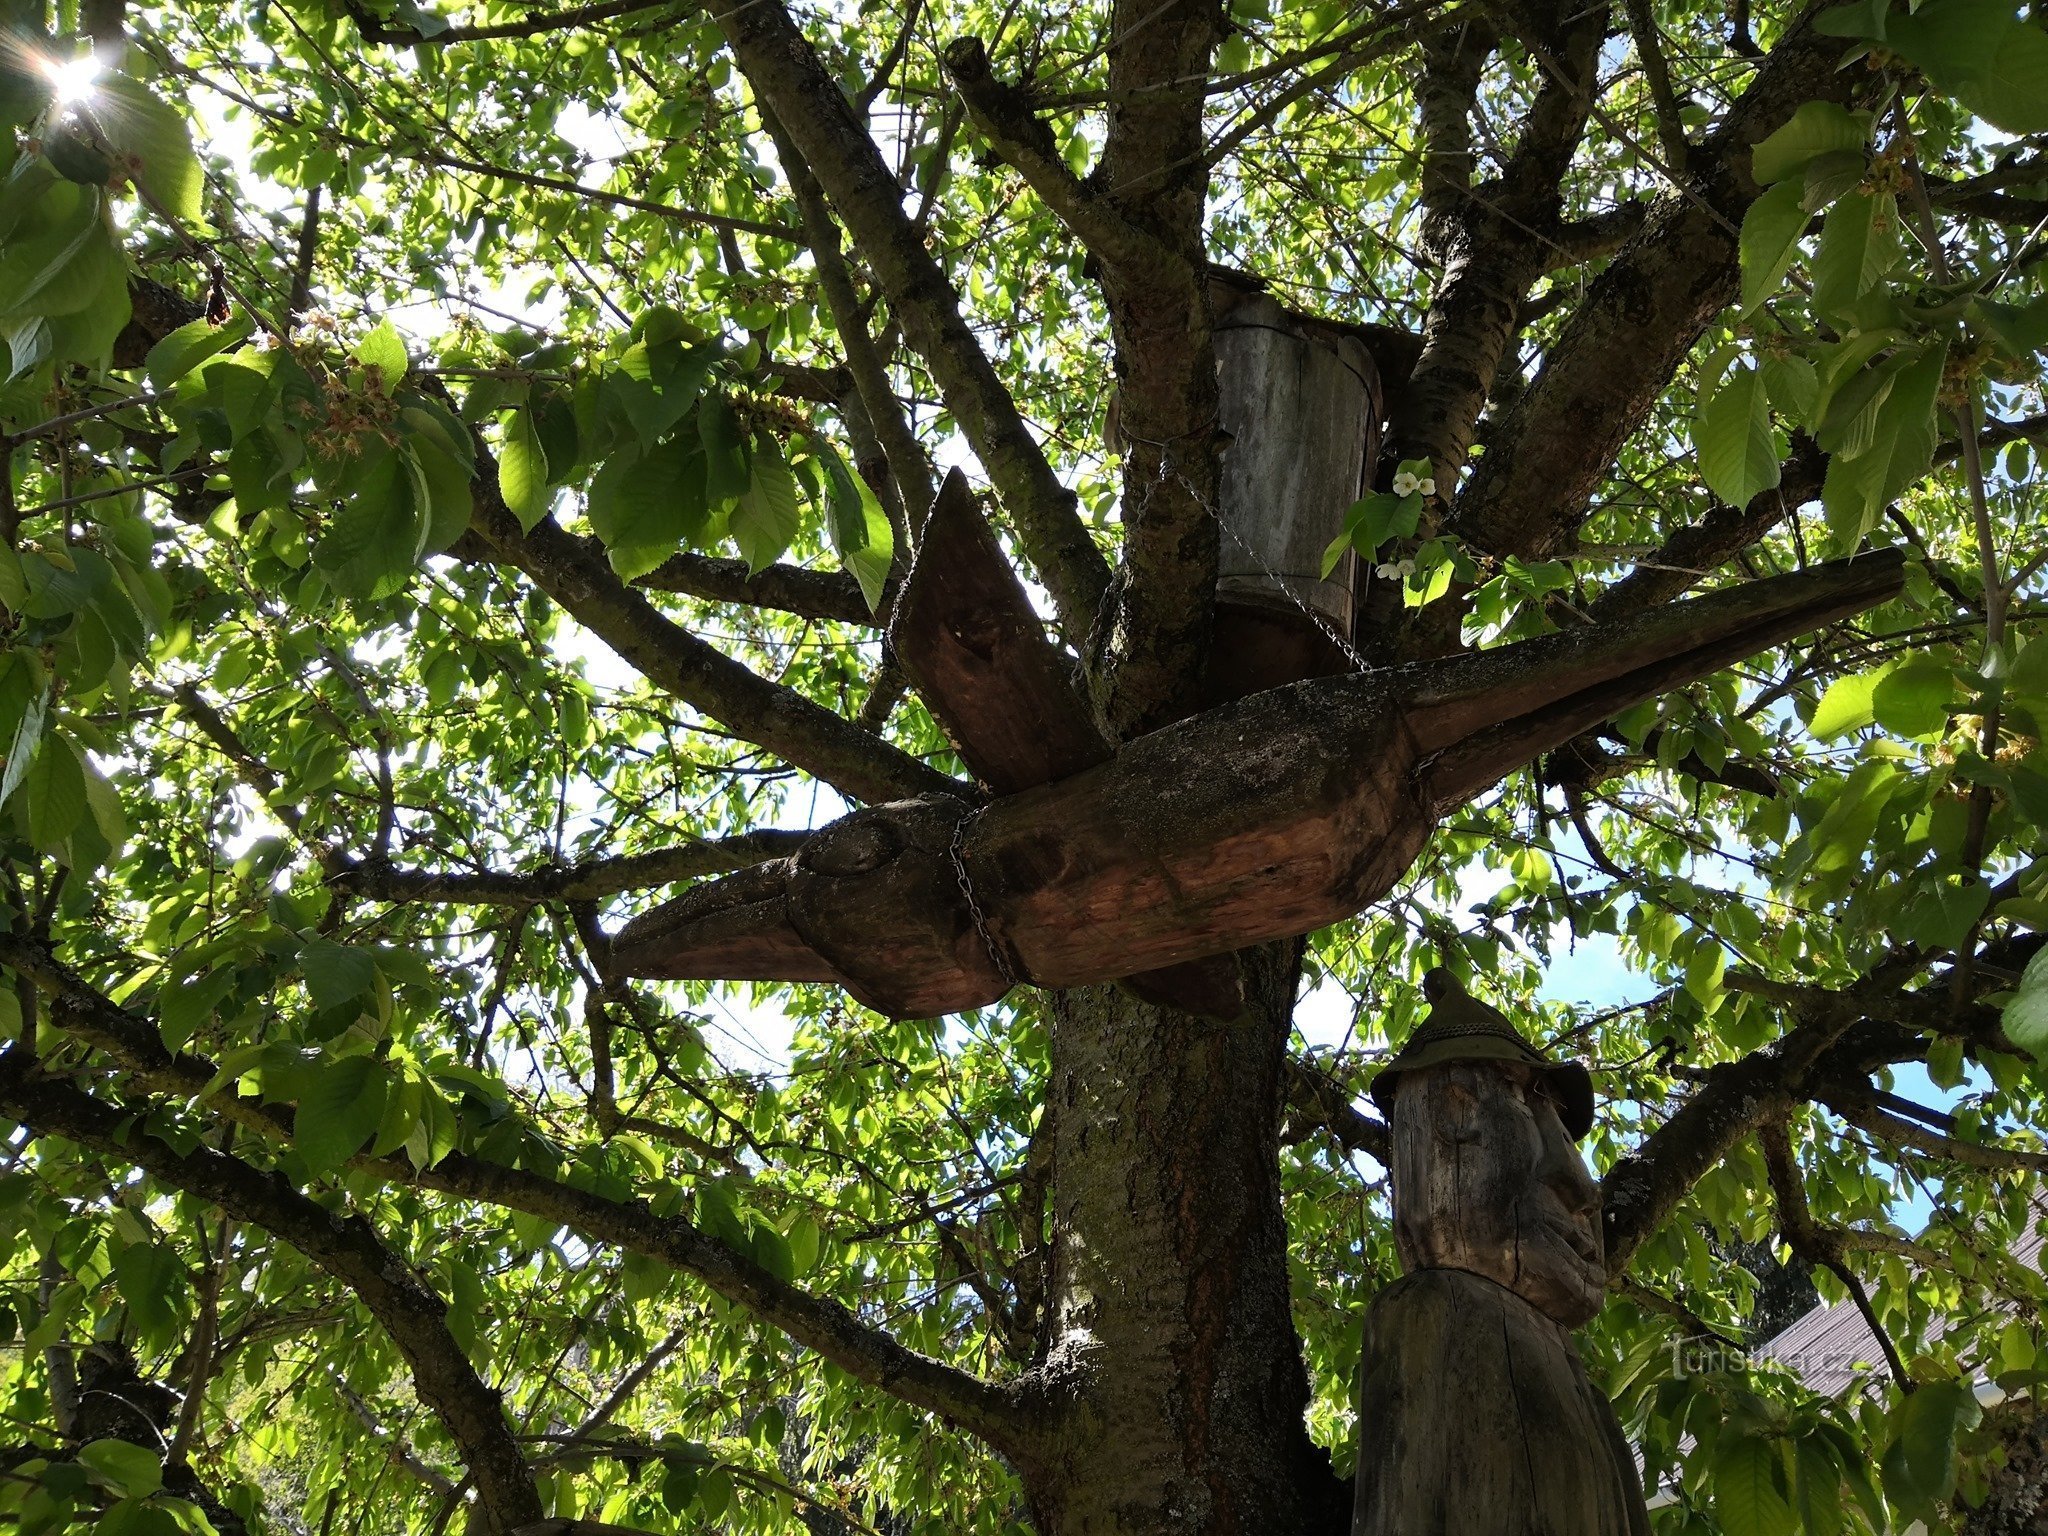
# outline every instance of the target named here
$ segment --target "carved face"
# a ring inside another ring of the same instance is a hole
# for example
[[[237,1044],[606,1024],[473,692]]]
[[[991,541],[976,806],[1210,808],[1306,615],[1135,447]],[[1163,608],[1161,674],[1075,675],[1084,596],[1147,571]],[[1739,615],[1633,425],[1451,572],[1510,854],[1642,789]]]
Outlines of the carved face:
[[[1483,1275],[1512,1290],[1562,1325],[1575,1326],[1593,1317],[1602,1305],[1606,1282],[1598,1193],[1557,1113],[1540,1072],[1533,1066],[1509,1061],[1454,1061],[1408,1072],[1400,1078],[1392,1113],[1392,1165],[1397,1247],[1404,1269],[1453,1268]]]

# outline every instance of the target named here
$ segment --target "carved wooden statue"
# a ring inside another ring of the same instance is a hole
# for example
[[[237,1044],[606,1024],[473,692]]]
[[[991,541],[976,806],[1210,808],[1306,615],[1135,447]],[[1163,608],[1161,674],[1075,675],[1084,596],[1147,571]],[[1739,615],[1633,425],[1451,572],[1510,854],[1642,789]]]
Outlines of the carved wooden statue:
[[[1360,1444],[1353,1536],[1647,1536],[1648,1522],[1636,1466],[1610,1405],[1590,1384],[1567,1330],[1598,1313],[1606,1285],[1597,1193],[1574,1145],[1593,1120],[1590,1079],[1582,1065],[1551,1062],[1494,1009],[1468,995],[1448,971],[1426,977],[1431,1016],[1374,1081],[1372,1095],[1391,1122],[1396,1244],[1406,1274],[1377,1298],[1367,1316],[1361,1361]]]
[[[891,628],[896,653],[992,798],[981,805],[948,795],[867,807],[817,832],[799,852],[697,886],[625,924],[610,949],[618,976],[836,982],[868,1006],[899,1016],[930,1016],[988,1004],[1020,982],[1058,988],[1119,979],[1177,1005],[1230,1016],[1238,1010],[1231,950],[1303,933],[1352,915],[1385,893],[1417,855],[1436,818],[1521,764],[1633,704],[1896,593],[1902,561],[1888,551],[1793,573],[1598,625],[1400,668],[1310,679],[1236,700],[1114,748],[1098,732],[957,471],[940,492]]]

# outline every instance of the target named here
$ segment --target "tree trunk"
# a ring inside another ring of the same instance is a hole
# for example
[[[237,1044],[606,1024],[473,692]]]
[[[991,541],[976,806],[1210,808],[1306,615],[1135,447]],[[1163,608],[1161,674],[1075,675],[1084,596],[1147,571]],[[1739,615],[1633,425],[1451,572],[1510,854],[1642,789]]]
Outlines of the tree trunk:
[[[1047,1536],[1340,1532],[1349,1498],[1303,1427],[1309,1385],[1291,1319],[1278,1160],[1283,1062],[1300,948],[1292,943],[1241,951],[1246,1013],[1226,1022],[1149,1003],[1111,986],[1051,994],[1051,1092],[1056,1200],[1051,1214],[1048,1373],[1060,1385],[1044,1454],[1024,1474],[1037,1528]]]
[[[2006,1459],[1992,1473],[1983,1497],[1974,1507],[1958,1507],[1961,1536],[2048,1536],[2048,1424],[2038,1403],[2028,1398],[2002,1405],[1989,1416],[1989,1426],[2002,1444]]]

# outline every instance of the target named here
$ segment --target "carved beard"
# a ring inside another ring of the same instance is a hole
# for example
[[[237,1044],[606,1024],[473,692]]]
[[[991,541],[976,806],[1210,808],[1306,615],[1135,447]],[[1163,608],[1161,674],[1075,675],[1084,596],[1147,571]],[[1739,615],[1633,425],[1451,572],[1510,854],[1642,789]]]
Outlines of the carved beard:
[[[1514,1061],[1456,1061],[1403,1074],[1391,1117],[1396,1243],[1405,1270],[1451,1267],[1494,1279],[1567,1328],[1588,1321],[1603,1305],[1606,1281],[1598,1193],[1560,1119],[1537,1068]]]

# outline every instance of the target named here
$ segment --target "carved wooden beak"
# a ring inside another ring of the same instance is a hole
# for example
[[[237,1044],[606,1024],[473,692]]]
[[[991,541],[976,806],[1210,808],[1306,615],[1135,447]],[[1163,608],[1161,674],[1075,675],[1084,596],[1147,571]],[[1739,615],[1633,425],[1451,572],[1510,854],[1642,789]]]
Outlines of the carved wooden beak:
[[[865,808],[822,829],[795,855],[699,886],[629,922],[616,936],[610,960],[617,975],[678,979],[833,981],[879,1011],[914,1018],[991,1004],[1018,981],[1059,988],[1112,980],[1307,932],[1353,915],[1392,887],[1415,858],[1438,817],[1537,756],[1622,709],[1897,594],[1904,562],[1886,551],[1651,609],[1629,619],[1396,669],[1311,680],[1240,699],[1128,743],[1099,765],[977,808],[942,797]]]

